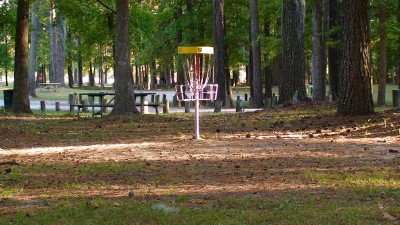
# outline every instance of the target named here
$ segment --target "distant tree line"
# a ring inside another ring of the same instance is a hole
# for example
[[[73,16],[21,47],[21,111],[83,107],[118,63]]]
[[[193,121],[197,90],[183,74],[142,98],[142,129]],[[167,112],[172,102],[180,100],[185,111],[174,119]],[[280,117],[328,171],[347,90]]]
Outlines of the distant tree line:
[[[280,1],[248,0],[180,0],[134,1],[90,0],[86,1],[70,0],[12,0],[2,2],[0,9],[0,76],[6,80],[13,72],[15,81],[14,111],[30,112],[28,95],[35,97],[35,82],[53,82],[64,83],[71,87],[83,87],[83,80],[87,76],[89,86],[99,85],[103,87],[111,76],[115,79],[114,84],[118,97],[134,91],[127,85],[149,89],[159,80],[170,86],[184,82],[184,71],[181,65],[182,60],[177,54],[177,46],[215,46],[215,57],[214,81],[221,87],[218,97],[226,107],[232,104],[232,85],[238,85],[239,70],[246,70],[246,83],[250,86],[251,106],[262,107],[272,99],[272,86],[279,86],[279,104],[291,104],[295,96],[299,100],[308,100],[307,87],[312,88],[312,100],[325,100],[329,97],[338,103],[338,114],[373,114],[372,89],[371,83],[379,83],[377,105],[385,105],[385,87],[388,82],[399,84],[400,76],[399,60],[400,50],[400,3],[396,0],[377,1],[345,0],[284,0]],[[134,113],[125,104],[115,108],[117,114]],[[121,105],[132,100],[120,98]]]

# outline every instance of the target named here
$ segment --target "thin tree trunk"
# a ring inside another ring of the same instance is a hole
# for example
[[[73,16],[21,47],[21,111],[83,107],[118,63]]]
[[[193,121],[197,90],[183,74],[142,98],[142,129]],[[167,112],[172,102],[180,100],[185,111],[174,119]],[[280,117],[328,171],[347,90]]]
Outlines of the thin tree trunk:
[[[181,55],[176,55],[177,73],[177,78],[176,82],[180,85],[185,84],[184,70],[182,62],[183,59]],[[178,46],[182,43],[183,39],[183,34],[182,27],[180,23],[177,23],[177,32],[176,43]],[[175,14],[175,22],[179,20],[182,16],[183,15],[182,4],[182,0],[178,0],[178,4],[176,13]]]
[[[89,65],[89,85],[90,87],[94,87],[94,75],[92,62],[90,60]]]
[[[56,18],[55,12],[55,8],[51,10],[51,66],[52,82],[59,83],[65,85],[64,71],[65,57],[65,53],[66,45],[65,47],[66,29],[66,25],[65,20],[62,15],[58,14]]]
[[[341,65],[342,55],[342,50],[341,45],[342,47],[341,39],[342,41],[342,36],[340,31],[335,31],[331,36],[332,41],[338,43],[334,46],[328,48],[328,59],[329,65],[328,63],[329,74],[330,92],[332,96],[332,101],[337,101],[339,97],[339,77]],[[337,28],[340,23],[340,8],[338,0],[329,0],[329,29]]]
[[[343,0],[342,6],[343,16],[343,61],[341,70],[340,93],[338,108],[338,115],[355,115],[370,114],[374,113],[371,82],[371,69],[369,31],[368,8],[368,2],[363,0]]]
[[[38,39],[39,22],[36,13],[37,6],[40,4],[40,1],[36,1],[38,2],[33,3],[31,9],[31,23],[32,27],[31,32],[30,55],[29,72],[29,95],[33,97],[37,97],[36,92],[36,87],[35,76],[36,66],[37,46]]]
[[[380,55],[379,78],[378,93],[377,106],[386,106],[386,92],[387,70],[387,50],[386,41],[387,43],[386,23],[387,17],[386,12],[386,8],[385,3],[381,2],[379,5],[379,19],[380,25],[379,29],[380,43],[379,42],[380,48]]]
[[[6,57],[5,64],[5,84],[6,86],[10,85],[8,83],[8,70],[9,60],[10,56],[9,58],[8,47],[8,38],[6,35],[4,38],[5,45],[5,49],[4,56]]]
[[[324,65],[324,54],[323,41],[322,30],[323,26],[322,22],[323,16],[323,0],[315,0],[313,7],[313,42],[312,65],[312,75],[313,93],[312,91],[313,100],[324,100],[326,93],[326,79]]]
[[[224,28],[225,24],[224,19],[224,0],[214,0],[214,39],[215,49],[214,54],[215,62],[215,66],[214,70],[219,90],[218,89],[218,94],[217,99],[223,102],[223,106],[227,105],[226,104],[226,82],[225,57],[226,59],[225,51]]]
[[[270,58],[268,52],[264,54],[264,70],[265,76],[264,74],[265,80],[265,98],[273,99],[272,98],[272,88],[273,76],[271,66],[272,64],[269,62]],[[269,37],[271,34],[269,20],[266,18],[264,22],[264,33],[265,37]]]
[[[28,42],[29,18],[29,0],[18,0],[17,11],[17,15],[16,32],[15,41],[14,76],[14,86],[13,99],[11,109],[14,113],[31,113],[28,88],[29,88],[28,81],[29,76],[28,71],[28,62],[29,46]]]
[[[104,57],[103,46],[100,46],[100,57],[99,74],[99,81],[102,91],[104,88],[104,76],[103,71]]]
[[[71,88],[73,88],[74,83],[73,74],[73,69],[72,60],[68,60],[67,72],[68,76],[68,86]]]
[[[250,5],[251,35],[251,43],[253,59],[252,67],[253,69],[253,77],[252,81],[253,91],[251,101],[251,106],[255,108],[259,108],[263,107],[262,79],[261,70],[261,54],[260,47],[258,42],[259,30],[258,4],[258,0],[250,0]]]
[[[67,58],[67,68],[68,82],[68,86],[71,88],[73,88],[74,84],[73,64],[72,53],[72,52],[69,48]],[[72,42],[72,36],[71,32],[68,32],[67,35],[68,41],[71,42]]]
[[[79,88],[82,88],[83,86],[83,73],[82,56],[82,50],[81,37],[79,36],[77,37],[78,49],[78,84]]]

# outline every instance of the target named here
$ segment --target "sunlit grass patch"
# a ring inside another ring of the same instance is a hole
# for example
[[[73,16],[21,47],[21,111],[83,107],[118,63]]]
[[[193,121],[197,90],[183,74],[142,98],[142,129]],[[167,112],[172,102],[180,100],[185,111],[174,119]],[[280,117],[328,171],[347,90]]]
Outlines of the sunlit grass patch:
[[[377,187],[396,188],[400,188],[400,174],[398,169],[392,168],[370,167],[366,167],[358,170],[332,171],[304,171],[304,177],[324,186],[347,187],[351,186],[358,187]]]
[[[11,187],[0,183],[0,199],[10,199],[16,196],[23,191],[23,188],[19,186],[13,186]]]

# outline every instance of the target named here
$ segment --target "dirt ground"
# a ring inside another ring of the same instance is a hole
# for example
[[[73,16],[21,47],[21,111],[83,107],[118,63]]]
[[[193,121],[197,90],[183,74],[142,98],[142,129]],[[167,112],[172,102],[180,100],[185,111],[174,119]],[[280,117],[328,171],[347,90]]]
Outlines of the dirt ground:
[[[85,118],[80,120],[68,117],[59,120],[55,117],[0,117],[1,126],[0,162],[15,161],[18,165],[0,165],[0,170],[4,171],[8,168],[16,169],[20,166],[31,168],[40,167],[43,173],[23,174],[19,185],[23,187],[23,191],[17,193],[10,202],[0,202],[0,209],[5,209],[13,205],[17,207],[33,205],[39,200],[54,201],[65,198],[89,198],[95,196],[114,198],[121,198],[133,193],[138,199],[159,198],[174,196],[191,196],[199,204],[226,196],[238,197],[251,196],[257,198],[278,198],[285,195],[300,192],[306,192],[316,196],[323,195],[339,195],[340,191],[332,187],[326,187],[304,175],[309,171],[347,172],[354,173],[367,170],[371,167],[390,167],[400,169],[400,112],[396,110],[387,111],[371,116],[339,117],[331,113],[305,113],[301,107],[277,108],[271,110],[236,114],[201,114],[201,129],[203,140],[193,140],[193,115],[171,115],[167,116],[141,115],[126,117]],[[82,165],[106,165],[97,172],[93,173],[76,172]],[[117,162],[129,169],[117,171],[111,167]],[[66,188],[66,184],[85,184],[85,187]]]

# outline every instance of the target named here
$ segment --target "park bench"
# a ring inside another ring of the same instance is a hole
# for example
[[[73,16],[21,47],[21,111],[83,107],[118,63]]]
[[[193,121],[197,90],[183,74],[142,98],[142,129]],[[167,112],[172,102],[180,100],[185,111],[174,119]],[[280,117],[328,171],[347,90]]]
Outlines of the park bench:
[[[103,114],[103,109],[109,107],[113,108],[113,104],[104,105],[98,104],[70,104],[71,109],[75,109],[73,108],[77,107],[77,117],[80,118],[80,111],[85,107],[92,107],[92,117],[96,116],[94,115],[98,115],[102,116]],[[95,112],[94,108],[102,108],[97,112]]]

